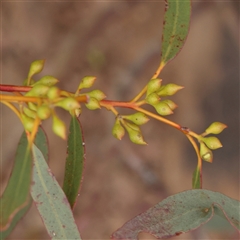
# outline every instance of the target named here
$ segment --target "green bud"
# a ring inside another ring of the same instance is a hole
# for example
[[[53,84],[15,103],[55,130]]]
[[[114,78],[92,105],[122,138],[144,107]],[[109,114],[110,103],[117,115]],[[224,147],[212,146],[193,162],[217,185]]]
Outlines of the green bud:
[[[226,127],[227,129],[227,125],[224,124],[220,122],[215,122],[211,124],[205,131],[204,135],[211,134],[218,134],[222,132]]]
[[[84,105],[89,109],[92,110],[100,109],[101,107],[98,100],[94,98],[90,97],[89,100],[89,102]]]
[[[78,88],[78,90],[86,88],[90,88],[94,83],[96,79],[96,77],[92,76],[87,76],[82,79]]]
[[[201,139],[207,146],[207,147],[213,150],[217,149],[222,147],[222,145],[218,138],[214,137],[206,137]]]
[[[147,103],[151,105],[155,105],[155,104],[159,103],[160,99],[159,95],[156,93],[152,93],[150,94],[146,97],[146,99]]]
[[[59,87],[54,86],[50,87],[47,93],[47,96],[48,98],[53,100],[54,99],[58,98],[60,95],[60,89],[58,88]]]
[[[168,115],[173,114],[173,112],[169,106],[169,105],[163,102],[160,102],[158,103],[154,105],[153,105],[156,110],[160,115],[164,116]]]
[[[124,126],[127,131],[129,135],[130,140],[134,143],[142,145],[146,145],[147,144],[144,140],[140,129],[136,124],[129,123],[125,121],[124,122]]]
[[[52,127],[53,131],[55,134],[63,139],[66,139],[66,128],[64,122],[59,119],[56,115],[53,115],[53,122]]]
[[[32,103],[33,102],[28,102],[28,105],[29,109],[34,110],[32,111],[37,111],[37,108],[36,104]]]
[[[27,92],[25,96],[41,97],[47,96],[46,95],[49,89],[49,87],[45,85],[39,84],[35,86],[28,92]]]
[[[145,95],[149,96],[148,95],[157,91],[158,91],[161,86],[161,84],[162,80],[160,79],[152,79],[148,82],[147,87],[147,94]]]
[[[200,153],[202,160],[212,163],[213,159],[213,155],[211,150],[204,144],[206,143],[200,142]]]
[[[31,132],[32,132],[34,125],[34,118],[32,118],[28,116],[24,113],[22,114],[21,114],[23,125],[25,130]]]
[[[125,119],[129,120],[138,125],[142,125],[148,122],[149,120],[149,119],[144,113],[138,112],[137,113],[130,115],[122,116],[123,119]]]
[[[40,84],[42,84],[50,87],[54,85],[60,81],[56,78],[52,76],[46,75],[48,76],[45,76],[43,77],[34,84],[32,85],[34,86]]]
[[[65,98],[62,100],[56,103],[55,106],[61,107],[62,108],[68,111],[74,110],[81,107],[80,106],[80,105],[74,98],[68,97],[66,98]]]
[[[104,100],[102,99],[106,98],[106,96],[102,91],[98,90],[94,90],[86,94],[90,95],[89,96],[94,98],[98,100],[99,101]]]
[[[165,85],[161,87],[159,91],[156,93],[160,96],[169,96],[173,95],[180,90],[183,89],[183,86],[176,85],[176,84],[171,83],[166,85]]]
[[[25,79],[23,82],[23,86],[27,86],[28,82],[28,79]],[[33,79],[31,79],[29,85],[32,86],[35,82],[35,80]]]
[[[45,60],[37,60],[33,62],[32,62],[30,66],[30,69],[28,75],[28,79],[31,79],[33,75],[37,74],[37,73],[41,72],[44,66]]]
[[[115,123],[113,127],[112,132],[113,136],[118,139],[121,140],[125,133],[125,130],[121,124],[119,120],[120,119],[116,119]]]
[[[34,119],[35,117],[36,119],[36,111],[29,109],[31,108],[25,107],[24,106],[23,111],[25,114],[27,116]]]
[[[41,105],[37,110],[37,114],[40,119],[44,120],[50,117],[51,113],[51,110],[48,105]]]
[[[167,100],[163,100],[162,102],[167,104],[170,108],[172,110],[176,109],[177,107],[177,106],[172,100],[166,99]]]

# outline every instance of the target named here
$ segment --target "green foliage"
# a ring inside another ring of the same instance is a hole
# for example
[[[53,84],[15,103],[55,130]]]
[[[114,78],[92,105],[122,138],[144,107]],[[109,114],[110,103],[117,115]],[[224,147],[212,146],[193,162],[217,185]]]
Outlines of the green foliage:
[[[208,221],[218,209],[236,229],[240,230],[239,221],[239,202],[229,198],[219,193],[202,190],[202,160],[211,163],[213,159],[213,151],[223,146],[217,137],[208,135],[221,133],[227,126],[219,122],[212,123],[201,135],[163,117],[172,114],[177,106],[169,97],[177,93],[183,87],[174,83],[163,85],[161,80],[158,76],[167,63],[179,53],[187,37],[190,21],[191,4],[190,0],[182,1],[168,0],[165,11],[160,65],[156,72],[143,89],[132,101],[125,102],[106,100],[106,95],[100,90],[96,89],[84,92],[87,89],[91,88],[96,80],[95,76],[86,76],[81,80],[75,93],[65,91],[56,86],[58,79],[48,74],[36,81],[32,78],[43,69],[45,60],[36,60],[31,64],[27,78],[23,83],[23,87],[13,86],[7,87],[10,92],[16,91],[17,95],[1,95],[0,101],[13,110],[20,120],[25,130],[19,143],[12,173],[2,197],[0,198],[1,212],[0,228],[1,239],[5,239],[30,207],[33,199],[49,235],[53,239],[81,239],[77,226],[74,219],[72,210],[76,202],[82,184],[85,161],[85,149],[81,124],[78,118],[82,112],[82,105],[91,110],[105,108],[113,113],[115,117],[115,122],[112,129],[112,135],[120,141],[127,131],[130,140],[134,143],[142,145],[146,144],[140,127],[148,122],[150,117],[176,128],[187,137],[196,152],[198,162],[192,178],[192,189],[169,197],[150,209],[131,220],[113,234],[112,239],[136,239],[139,232],[146,231],[158,238],[164,238],[178,235],[196,228]],[[46,136],[39,125],[48,118],[52,118],[52,129],[55,134],[64,139],[68,139],[68,155],[66,161],[63,188],[59,186],[47,163],[48,155],[48,149]],[[57,115],[55,110],[56,106],[65,110],[72,116],[68,135],[66,125]],[[123,115],[116,110],[117,107],[132,109],[134,113],[127,115]],[[143,108],[144,105],[151,105],[155,111],[151,112]],[[0,84],[0,90],[4,88]]]

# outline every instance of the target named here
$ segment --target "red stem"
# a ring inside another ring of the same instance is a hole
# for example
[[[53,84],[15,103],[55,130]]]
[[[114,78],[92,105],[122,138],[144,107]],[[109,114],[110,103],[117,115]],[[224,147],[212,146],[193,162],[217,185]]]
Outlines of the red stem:
[[[30,91],[32,87],[26,86],[22,86],[10,85],[6,85],[0,84],[0,91],[9,92],[26,92]]]

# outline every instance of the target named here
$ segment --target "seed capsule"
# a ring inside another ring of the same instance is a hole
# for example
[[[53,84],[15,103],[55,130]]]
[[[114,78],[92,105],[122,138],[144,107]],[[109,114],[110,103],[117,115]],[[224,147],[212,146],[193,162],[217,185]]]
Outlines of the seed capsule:
[[[118,139],[121,140],[125,133],[125,130],[121,124],[119,120],[120,119],[116,119],[115,123],[113,127],[112,132],[113,136]]]
[[[166,85],[165,85],[161,87],[159,91],[156,93],[160,96],[169,96],[173,95],[180,90],[183,89],[183,86],[176,85],[176,84],[171,83]]]
[[[63,139],[66,139],[66,128],[64,122],[59,119],[56,115],[53,115],[53,121],[52,128],[54,133]]]

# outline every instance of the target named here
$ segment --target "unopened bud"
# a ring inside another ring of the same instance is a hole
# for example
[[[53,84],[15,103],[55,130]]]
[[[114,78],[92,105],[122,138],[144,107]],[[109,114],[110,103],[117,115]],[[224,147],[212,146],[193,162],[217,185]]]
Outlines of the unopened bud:
[[[80,105],[74,98],[68,97],[70,98],[65,98],[62,100],[56,103],[56,104],[54,105],[62,108],[68,111],[74,110],[80,107]]]
[[[89,95],[91,97],[92,97],[98,100],[99,101],[104,100],[102,99],[106,98],[106,96],[102,91],[98,90],[94,90],[86,94]]]
[[[183,86],[176,85],[176,84],[171,83],[166,85],[165,85],[161,87],[159,91],[156,93],[160,96],[169,96],[173,95],[180,90],[183,89]]]
[[[163,102],[159,102],[158,104],[153,105],[156,110],[160,115],[164,116],[168,115],[173,114],[173,112],[169,106],[169,105]]]
[[[56,78],[52,76],[46,75],[48,76],[45,76],[43,77],[34,84],[32,85],[34,86],[40,84],[42,84],[50,87],[54,85],[60,81]]]
[[[152,79],[148,82],[147,89],[147,96],[152,93],[156,92],[160,89],[162,80],[160,79]]]
[[[41,105],[37,110],[37,114],[40,119],[44,120],[50,117],[51,113],[51,110],[48,105]]]
[[[218,138],[214,137],[205,137],[201,139],[207,146],[209,148],[213,150],[217,149],[222,147],[222,145]]]
[[[45,85],[40,84],[35,86],[28,92],[27,92],[25,96],[41,97],[47,96],[46,95],[49,89],[49,87]]]
[[[64,122],[59,119],[56,115],[53,115],[53,121],[52,128],[54,133],[63,139],[66,139],[66,128]]]
[[[133,124],[126,122],[124,122],[124,126],[126,129],[128,133],[129,137],[132,142],[136,144],[144,145],[148,144],[144,141],[140,128],[135,124]]]
[[[162,102],[166,103],[170,108],[172,110],[176,109],[178,107],[177,104],[176,104],[171,100],[167,99],[162,101]]]
[[[78,88],[78,90],[86,88],[90,88],[94,83],[96,79],[96,77],[92,76],[87,76],[82,79]]]
[[[24,127],[25,130],[31,132],[32,132],[34,125],[34,119],[28,116],[24,113],[22,115],[21,113],[22,120]]]
[[[44,66],[45,60],[37,60],[33,62],[32,62],[30,66],[30,69],[28,75],[28,79],[31,79],[33,75],[37,74],[37,73],[41,72]]]
[[[212,163],[213,159],[213,155],[211,150],[204,144],[206,143],[200,142],[200,153],[202,160]]]
[[[146,97],[146,99],[147,103],[151,105],[153,105],[157,104],[160,100],[160,98],[158,94],[156,93],[152,93],[150,94]]]
[[[58,88],[59,87],[54,86],[50,87],[47,93],[47,96],[48,98],[53,100],[54,99],[58,98],[60,95],[60,89]]]
[[[34,110],[32,111],[37,111],[37,108],[36,104],[32,103],[33,102],[28,102],[28,105],[29,109]]]
[[[142,125],[148,122],[149,120],[149,119],[144,113],[138,112],[137,113],[129,115],[122,116],[123,119],[125,119],[129,120],[138,125]]]
[[[23,111],[25,114],[27,116],[34,119],[36,116],[36,111],[29,109],[31,108],[25,107],[24,106]]]
[[[206,134],[204,135],[209,134],[218,134],[222,132],[226,127],[227,129],[227,125],[224,124],[220,122],[215,122],[211,124],[205,131]]]
[[[119,120],[120,119],[116,119],[115,123],[113,127],[112,132],[113,136],[118,139],[121,140],[125,133],[125,130],[121,124]]]
[[[84,105],[90,110],[94,110],[102,108],[101,107],[98,100],[94,98],[90,97],[89,100],[89,102]]]

